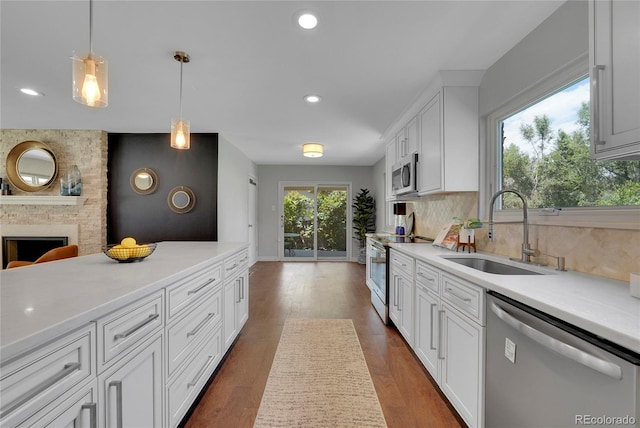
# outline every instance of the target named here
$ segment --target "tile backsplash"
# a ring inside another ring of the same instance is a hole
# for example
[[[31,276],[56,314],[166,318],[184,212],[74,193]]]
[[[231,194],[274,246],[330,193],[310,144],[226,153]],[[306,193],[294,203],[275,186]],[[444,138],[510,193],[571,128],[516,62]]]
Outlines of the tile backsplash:
[[[566,269],[628,282],[631,272],[640,272],[640,231],[636,230],[605,229],[601,228],[556,226],[530,224],[530,245],[546,254],[565,257]],[[411,204],[415,217],[414,231],[416,235],[435,237],[443,225],[452,221],[453,217],[477,217],[478,192],[457,193],[422,197]],[[476,241],[478,250],[509,257],[519,257],[522,240],[522,224],[499,224],[494,226],[496,240],[491,243],[487,237],[487,227],[476,230]],[[556,267],[556,259],[542,255],[534,261]]]

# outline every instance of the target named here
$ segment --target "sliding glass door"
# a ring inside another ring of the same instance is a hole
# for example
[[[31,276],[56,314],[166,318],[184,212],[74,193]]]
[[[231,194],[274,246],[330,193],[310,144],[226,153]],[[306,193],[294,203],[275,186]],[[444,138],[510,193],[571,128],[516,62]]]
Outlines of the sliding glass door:
[[[350,247],[349,242],[350,230],[347,226],[351,217],[349,201],[350,195],[350,186],[346,184],[292,183],[281,183],[281,192],[283,204],[281,209],[280,246],[280,255],[282,259],[313,260],[347,260]]]

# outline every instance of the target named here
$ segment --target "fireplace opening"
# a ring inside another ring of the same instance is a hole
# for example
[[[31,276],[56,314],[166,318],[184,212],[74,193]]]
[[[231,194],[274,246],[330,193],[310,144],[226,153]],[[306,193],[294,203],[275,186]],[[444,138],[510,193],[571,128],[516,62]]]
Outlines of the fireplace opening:
[[[3,257],[2,266],[4,270],[9,262],[14,260],[25,261],[34,261],[48,251],[54,248],[68,245],[68,237],[11,237],[7,236],[2,238],[3,252]]]

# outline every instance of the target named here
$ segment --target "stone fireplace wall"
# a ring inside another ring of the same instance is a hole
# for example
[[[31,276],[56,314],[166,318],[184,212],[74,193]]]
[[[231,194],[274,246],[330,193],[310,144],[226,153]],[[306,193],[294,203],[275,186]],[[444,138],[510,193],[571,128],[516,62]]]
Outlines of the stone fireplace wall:
[[[58,177],[53,185],[45,190],[33,193],[25,192],[12,186],[12,195],[49,196],[60,196],[60,176],[65,176],[72,165],[77,165],[82,175],[82,197],[87,199],[80,205],[41,205],[37,204],[21,205],[0,204],[0,226],[11,225],[12,229],[17,225],[36,225],[42,226],[76,225],[78,230],[78,243],[80,256],[100,252],[106,244],[107,180],[107,132],[92,130],[17,130],[1,129],[0,134],[0,175],[4,182],[8,182],[6,167],[7,154],[15,145],[28,140],[40,141],[50,146],[56,157],[58,164]]]

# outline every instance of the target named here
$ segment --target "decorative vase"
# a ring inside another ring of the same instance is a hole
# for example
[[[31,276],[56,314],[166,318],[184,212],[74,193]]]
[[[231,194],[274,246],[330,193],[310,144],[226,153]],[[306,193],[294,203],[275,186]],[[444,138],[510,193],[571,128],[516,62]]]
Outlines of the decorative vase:
[[[466,229],[462,228],[460,229],[459,230],[459,242],[462,243],[474,243],[475,241],[475,233],[474,229]]]
[[[82,191],[82,180],[80,171],[76,164],[72,165],[67,174],[67,181],[66,183],[68,191],[68,196],[80,196]],[[61,188],[62,191],[62,185]]]

